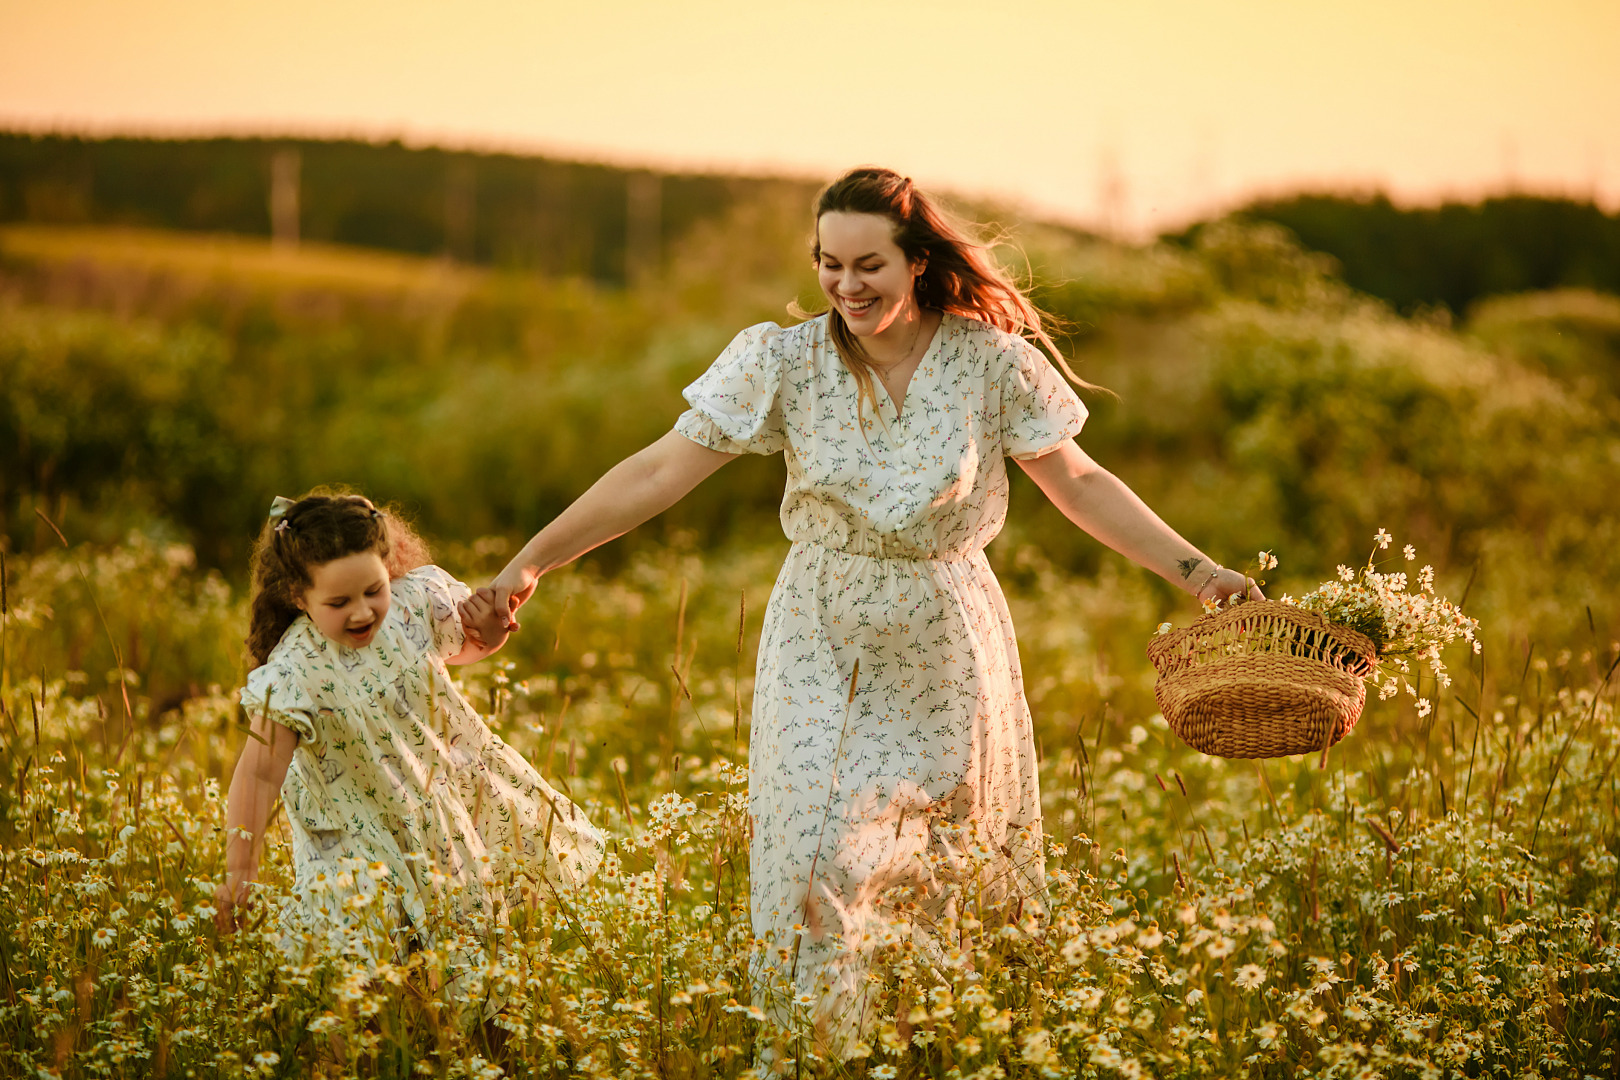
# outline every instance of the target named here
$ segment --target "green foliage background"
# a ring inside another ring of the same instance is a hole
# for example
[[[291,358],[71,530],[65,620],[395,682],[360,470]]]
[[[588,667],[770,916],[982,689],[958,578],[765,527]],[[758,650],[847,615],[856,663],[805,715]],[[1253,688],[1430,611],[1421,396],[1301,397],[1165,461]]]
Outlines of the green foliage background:
[[[1386,195],[1351,196],[1313,193],[1256,201],[1243,210],[1248,217],[1284,225],[1309,247],[1335,256],[1345,279],[1355,288],[1383,298],[1404,312],[1438,307],[1460,315],[1481,300],[1494,295],[1561,288],[1587,288],[1620,293],[1620,216],[1609,214],[1589,201],[1511,193],[1472,203],[1446,202],[1435,207],[1397,208]]]
[[[800,194],[784,189],[746,200],[682,238],[657,278],[630,289],[316,246],[283,256],[247,241],[183,241],[171,235],[17,226],[0,233],[0,417],[0,532],[15,552],[54,543],[34,511],[39,506],[76,538],[112,540],[132,527],[156,528],[193,545],[203,563],[239,581],[248,545],[270,497],[339,481],[403,506],[434,538],[466,545],[491,534],[514,540],[543,524],[614,462],[665,432],[684,405],[679,394],[739,328],[764,319],[784,320],[788,300],[814,305]],[[1463,322],[1403,317],[1333,277],[1331,261],[1301,248],[1277,225],[1230,220],[1201,230],[1191,249],[1122,247],[1035,225],[1014,233],[1040,302],[1066,327],[1063,342],[1086,376],[1119,396],[1094,395],[1084,447],[1215,558],[1240,566],[1262,547],[1282,558],[1278,588],[1297,591],[1363,555],[1364,538],[1387,525],[1437,565],[1443,590],[1473,585],[1472,604],[1495,632],[1521,643],[1586,607],[1605,618],[1620,571],[1620,517],[1609,494],[1620,450],[1620,299],[1568,289],[1485,301]],[[667,515],[602,557],[677,537],[701,550],[778,541],[779,461],[736,462]],[[991,549],[999,561],[1031,541],[1060,569],[1090,575],[1116,558],[1071,528],[1018,476],[1007,539]]]

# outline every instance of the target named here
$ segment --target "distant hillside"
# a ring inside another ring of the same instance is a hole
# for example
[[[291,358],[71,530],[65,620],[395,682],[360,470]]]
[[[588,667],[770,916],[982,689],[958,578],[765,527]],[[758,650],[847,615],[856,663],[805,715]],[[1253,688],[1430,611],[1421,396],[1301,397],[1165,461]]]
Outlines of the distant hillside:
[[[0,132],[0,224],[86,224],[212,232],[372,248],[622,285],[661,266],[678,240],[700,222],[718,220],[734,208],[766,193],[809,201],[814,186],[801,182],[728,176],[674,174],[511,154],[476,153],[350,141],[244,138],[181,139],[84,138]],[[1300,195],[1251,203],[1236,216],[1282,224],[1310,248],[1334,256],[1348,285],[1387,301],[1404,313],[1443,305],[1460,316],[1484,296],[1573,287],[1620,293],[1620,219],[1589,203],[1527,195],[1404,210],[1384,196]],[[1165,239],[1187,246],[1204,227],[1202,223]]]
[[[1305,246],[1332,255],[1339,263],[1342,277],[1352,287],[1387,300],[1402,312],[1443,305],[1459,316],[1486,296],[1573,287],[1620,293],[1620,215],[1609,215],[1589,202],[1529,196],[1494,197],[1475,204],[1449,202],[1436,207],[1401,209],[1384,196],[1357,198],[1325,194],[1304,194],[1284,199],[1259,201],[1237,212],[1242,217],[1279,223],[1294,232]],[[1202,226],[1196,226],[1171,240],[1188,242]]]
[[[717,219],[739,201],[772,188],[801,188],[807,202],[813,190],[806,184],[725,176],[671,174],[508,154],[473,153],[349,141],[222,138],[189,140],[123,138],[97,139],[0,133],[0,223],[116,225],[227,233],[368,247],[418,254],[449,256],[463,262],[529,269],[617,284],[659,264],[671,243],[699,221]]]

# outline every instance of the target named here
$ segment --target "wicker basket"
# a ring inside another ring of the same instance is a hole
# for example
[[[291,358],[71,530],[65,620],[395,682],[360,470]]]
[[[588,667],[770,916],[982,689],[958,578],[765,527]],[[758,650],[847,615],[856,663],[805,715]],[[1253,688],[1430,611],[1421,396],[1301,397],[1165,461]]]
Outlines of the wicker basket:
[[[1253,600],[1197,619],[1190,627],[1156,636],[1146,650],[1159,674],[1154,693],[1170,727],[1187,745],[1206,754],[1227,758],[1267,758],[1322,751],[1340,740],[1358,720],[1366,699],[1365,680],[1378,659],[1375,644],[1363,634],[1287,604]]]

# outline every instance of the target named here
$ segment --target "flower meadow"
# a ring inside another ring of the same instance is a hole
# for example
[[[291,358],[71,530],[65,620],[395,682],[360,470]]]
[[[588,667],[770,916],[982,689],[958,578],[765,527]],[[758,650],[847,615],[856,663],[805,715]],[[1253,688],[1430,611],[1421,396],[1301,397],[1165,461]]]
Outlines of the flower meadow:
[[[757,622],[780,551],[772,546],[698,555],[677,545],[641,550],[610,574],[585,567],[547,578],[508,650],[460,675],[492,724],[612,835],[605,867],[582,888],[519,877],[504,921],[456,927],[444,946],[378,965],[341,940],[310,941],[298,956],[276,948],[275,907],[291,881],[284,835],[271,835],[261,899],[238,934],[219,936],[210,902],[223,867],[224,781],[245,736],[233,690],[242,673],[243,598],[182,546],[133,535],[120,544],[6,557],[0,652],[0,1076],[847,1076],[851,1077],[1610,1076],[1620,1074],[1620,948],[1613,911],[1620,884],[1620,733],[1612,702],[1619,649],[1585,612],[1557,653],[1482,635],[1483,652],[1452,649],[1451,686],[1433,688],[1425,716],[1408,696],[1370,703],[1361,725],[1329,754],[1254,763],[1209,759],[1181,747],[1155,712],[1141,647],[1098,650],[1098,640],[1145,642],[1162,611],[1142,578],[1107,568],[1093,579],[1059,574],[1028,548],[1000,552],[1039,733],[1047,847],[1048,912],[965,905],[936,950],[878,928],[881,1017],[853,1061],[822,1059],[813,1029],[771,1026],[759,1000],[804,1010],[749,982],[750,955],[793,943],[754,940],[748,920],[747,713]],[[329,883],[330,901],[365,913],[390,885],[377,868],[355,864]],[[503,553],[493,540],[442,554],[470,577]]]
[[[1611,387],[1620,300],[1579,290],[1492,299],[1473,312],[1405,316],[1353,292],[1277,227],[1230,220],[1183,246],[1121,247],[1037,227],[1020,230],[1026,261],[1083,374],[1121,394],[1093,400],[1085,447],[1216,558],[1265,545],[1283,561],[1266,593],[1306,596],[1385,522],[1435,562],[1428,578],[1388,549],[1317,599],[1360,601],[1438,630],[1429,596],[1450,596],[1482,624],[1475,639],[1383,650],[1382,698],[1326,757],[1222,762],[1186,750],[1158,717],[1145,650],[1152,627],[1193,617],[1190,603],[1080,535],[1016,474],[1009,527],[987,551],[1013,608],[1040,756],[1049,894],[1045,913],[967,905],[930,950],[878,928],[880,1019],[854,1061],[820,1060],[814,1031],[773,1028],[760,1002],[802,1015],[802,1006],[748,980],[757,943],[748,923],[747,722],[758,617],[781,559],[779,461],[743,461],[588,566],[548,575],[505,650],[458,675],[491,724],[611,835],[608,865],[580,890],[519,878],[503,922],[453,927],[441,946],[378,968],[343,938],[289,956],[275,946],[275,907],[290,882],[284,832],[271,834],[261,903],[234,937],[218,936],[209,906],[222,869],[223,786],[241,746],[244,598],[234,583],[268,497],[339,479],[410,508],[453,573],[482,581],[505,560],[513,536],[554,514],[616,459],[666,432],[686,385],[739,329],[816,295],[805,270],[802,197],[756,200],[680,241],[659,273],[628,289],[336,249],[273,253],[233,270],[208,238],[64,228],[0,241],[0,675],[0,1076],[727,1076],[973,1076],[1618,1076],[1614,910],[1620,879],[1613,610],[1620,536],[1612,479],[1620,420]],[[391,882],[374,867],[353,865],[328,884],[331,904],[376,911]]]

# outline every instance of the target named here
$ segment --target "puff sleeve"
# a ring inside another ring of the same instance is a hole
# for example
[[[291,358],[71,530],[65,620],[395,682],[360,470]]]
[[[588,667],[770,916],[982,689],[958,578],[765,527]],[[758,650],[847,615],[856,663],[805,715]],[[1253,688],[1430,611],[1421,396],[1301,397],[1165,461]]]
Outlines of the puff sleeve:
[[[392,584],[393,601],[402,605],[407,637],[425,645],[442,660],[460,654],[467,642],[458,607],[471,593],[471,589],[438,566],[429,565],[412,570]]]
[[[319,711],[293,661],[289,658],[273,653],[267,662],[250,672],[240,693],[239,700],[245,711],[252,717],[264,716],[296,733],[302,741],[317,745],[321,742],[317,722]]]
[[[782,405],[783,359],[780,346],[781,328],[773,323],[763,323],[742,331],[703,374],[682,392],[691,408],[680,416],[674,430],[702,446],[732,454],[770,454],[782,451],[788,443]]]
[[[1027,341],[1016,337],[1009,342],[1000,379],[1000,427],[1004,455],[1024,459],[1038,457],[1077,435],[1083,428],[1088,412],[1073,388],[1046,356]]]

